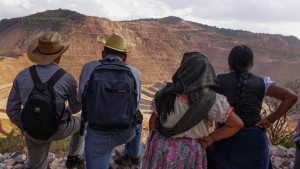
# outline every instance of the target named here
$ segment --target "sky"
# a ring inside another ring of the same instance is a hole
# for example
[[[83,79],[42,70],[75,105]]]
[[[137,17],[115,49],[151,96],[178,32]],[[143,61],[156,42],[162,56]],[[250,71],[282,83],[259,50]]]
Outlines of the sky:
[[[295,36],[300,40],[300,0],[0,0],[0,19],[6,19],[25,16],[48,10],[59,9],[59,8],[73,10],[85,15],[102,17],[117,21],[131,20],[149,18],[161,18],[169,16],[176,16],[188,21],[191,21],[221,28],[250,31],[256,33],[280,34],[287,36]]]

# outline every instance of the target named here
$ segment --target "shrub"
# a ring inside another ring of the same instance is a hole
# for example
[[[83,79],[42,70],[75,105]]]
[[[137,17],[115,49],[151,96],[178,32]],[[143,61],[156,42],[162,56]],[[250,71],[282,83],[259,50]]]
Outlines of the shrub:
[[[25,143],[24,137],[22,134],[19,129],[14,129],[4,138],[0,138],[0,153],[2,154],[7,153],[11,153],[23,150],[27,153],[27,149]],[[61,155],[63,156],[67,155],[69,140],[70,142],[70,137],[68,137],[64,139],[59,141],[52,142],[50,149],[50,153],[51,152],[57,155]]]
[[[0,138],[0,153],[3,154],[9,152],[14,152],[22,150],[24,150],[25,146],[25,142],[23,138],[23,136],[20,131],[21,130],[15,129],[14,129],[4,138]]]
[[[285,140],[280,144],[280,145],[286,148],[295,148],[296,146],[294,142],[292,142],[292,138],[290,138]]]
[[[295,136],[296,128],[296,124],[295,120],[290,116],[297,113],[299,113],[300,101],[299,99],[288,112],[280,118],[273,123],[267,131],[267,132],[269,136],[269,141],[272,145],[287,144],[287,140],[291,139],[294,134]],[[270,97],[266,97],[265,100],[265,105],[262,110],[262,117],[265,117],[274,112],[279,106],[281,102],[281,101],[278,100]],[[300,79],[299,79],[287,84],[286,87],[293,91],[297,94],[299,95],[300,93]]]

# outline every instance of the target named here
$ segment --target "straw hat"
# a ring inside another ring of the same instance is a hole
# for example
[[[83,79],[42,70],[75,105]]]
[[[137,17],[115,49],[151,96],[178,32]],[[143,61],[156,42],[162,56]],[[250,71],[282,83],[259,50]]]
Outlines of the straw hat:
[[[46,65],[52,62],[60,56],[69,48],[69,44],[63,44],[61,40],[61,36],[58,32],[54,32],[50,31],[45,33],[41,36],[33,40],[28,46],[27,51],[27,55],[28,59],[35,63],[43,65]]]
[[[113,34],[109,37],[107,41],[106,41],[104,36],[103,35],[99,35],[97,38],[97,41],[103,44],[104,46],[117,51],[123,52],[127,53],[132,51],[130,50],[128,50],[126,46],[126,41],[123,36],[115,33]]]

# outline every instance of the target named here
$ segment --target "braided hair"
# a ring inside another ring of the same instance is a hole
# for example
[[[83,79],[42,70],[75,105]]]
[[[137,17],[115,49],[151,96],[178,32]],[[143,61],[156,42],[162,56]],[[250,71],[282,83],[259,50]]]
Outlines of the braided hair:
[[[230,53],[228,59],[228,63],[231,70],[235,72],[237,77],[238,81],[236,89],[236,100],[235,105],[233,105],[237,113],[238,113],[239,109],[243,102],[245,91],[247,87],[247,81],[251,76],[253,74],[249,73],[249,72],[253,65],[253,54],[252,49],[245,45],[238,45],[233,48]]]

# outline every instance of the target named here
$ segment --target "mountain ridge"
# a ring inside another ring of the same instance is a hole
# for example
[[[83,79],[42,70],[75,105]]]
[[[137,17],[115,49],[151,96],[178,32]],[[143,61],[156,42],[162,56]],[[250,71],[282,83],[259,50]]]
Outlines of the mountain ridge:
[[[271,76],[271,78],[281,83],[285,83],[294,80],[297,75],[293,72],[300,69],[298,65],[300,57],[300,40],[293,36],[288,36],[259,33],[253,33],[249,31],[226,29],[185,20],[175,16],[170,16],[162,18],[148,18],[129,21],[113,21],[107,18],[92,16],[87,16],[74,11],[63,9],[49,10],[22,17],[10,19],[4,19],[0,21],[0,55],[16,59],[13,63],[8,62],[4,58],[0,61],[8,67],[13,67],[14,62],[24,62],[26,53],[26,47],[32,39],[46,31],[57,31],[61,33],[64,41],[72,46],[66,53],[61,64],[74,75],[78,79],[81,68],[83,64],[91,60],[100,59],[101,55],[102,46],[95,41],[96,37],[101,34],[107,37],[112,33],[121,33],[127,40],[129,44],[134,50],[129,55],[128,62],[136,66],[142,73],[142,82],[152,84],[158,81],[170,80],[171,76],[179,65],[183,53],[189,51],[198,51],[207,56],[212,63],[217,73],[228,72],[227,57],[232,47],[239,44],[244,44],[249,46],[254,50],[255,59],[254,72],[261,76]],[[10,82],[17,72],[14,67],[11,74],[5,81]],[[282,65],[282,70],[278,71],[275,66]],[[68,65],[72,59],[72,66]]]

